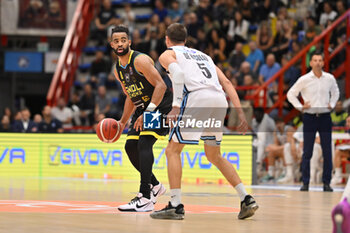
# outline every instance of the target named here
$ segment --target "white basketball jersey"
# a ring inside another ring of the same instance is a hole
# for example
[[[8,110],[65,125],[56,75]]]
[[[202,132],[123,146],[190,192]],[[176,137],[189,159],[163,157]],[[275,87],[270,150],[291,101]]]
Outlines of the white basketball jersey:
[[[219,82],[218,76],[216,71],[216,67],[214,63],[210,57],[202,52],[195,49],[189,48],[185,46],[174,46],[170,48],[175,52],[177,61],[179,65],[184,73],[185,77],[185,86],[188,91],[195,91],[201,89],[208,89],[216,90],[223,93],[222,87]]]

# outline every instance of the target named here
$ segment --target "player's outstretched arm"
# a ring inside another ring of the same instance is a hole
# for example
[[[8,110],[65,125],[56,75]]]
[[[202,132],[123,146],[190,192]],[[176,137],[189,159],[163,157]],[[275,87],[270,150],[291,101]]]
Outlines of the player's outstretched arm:
[[[216,69],[218,76],[220,84],[222,85],[225,91],[229,97],[235,108],[238,114],[239,118],[241,122],[237,129],[240,132],[244,133],[247,131],[248,127],[247,121],[246,120],[245,115],[242,109],[239,98],[236,91],[231,83],[220,69],[216,66]]]
[[[171,74],[171,79],[173,87],[173,102],[172,106],[175,107],[180,107],[181,105],[183,95],[184,83],[184,74],[177,62],[175,52],[172,50],[166,50],[166,51],[162,53],[159,59],[160,64]]]
[[[184,74],[181,68],[178,64],[176,59],[176,55],[174,51],[172,50],[166,50],[166,51],[162,53],[159,59],[160,64],[168,71],[169,71],[172,83],[173,89],[173,95],[172,110],[168,113],[167,120],[168,121],[175,122],[179,113],[180,113],[180,107],[182,102],[184,86],[185,78]]]
[[[163,80],[159,73],[154,66],[154,63],[152,59],[146,55],[141,55],[136,57],[134,63],[135,67],[138,72],[143,74],[146,78],[154,87],[153,95],[152,96],[151,101],[155,106],[154,108],[160,104],[163,98],[164,94],[166,90],[166,85]]]

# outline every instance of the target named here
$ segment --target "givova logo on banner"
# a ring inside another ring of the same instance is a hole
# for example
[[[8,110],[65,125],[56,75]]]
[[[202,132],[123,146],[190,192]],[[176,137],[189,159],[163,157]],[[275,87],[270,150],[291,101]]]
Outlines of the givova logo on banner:
[[[0,141],[3,143],[0,147],[0,176],[12,177],[16,176],[29,177],[60,177],[101,179],[107,177],[113,179],[139,180],[139,174],[130,162],[124,149],[126,139],[126,135],[122,135],[116,143],[108,144],[100,142],[96,136],[92,134],[12,134],[0,133]],[[183,181],[186,183],[194,183],[203,182],[220,183],[224,178],[218,169],[208,161],[203,150],[203,143],[201,140],[200,145],[187,145],[180,156],[181,161],[183,168]],[[221,145],[222,156],[235,166],[244,183],[250,184],[252,177],[252,136],[230,135],[224,135]],[[158,178],[163,181],[167,181],[167,162],[164,147],[165,149],[169,141],[165,140],[158,140],[153,147],[154,157],[154,168]]]
[[[102,165],[106,166],[109,165],[115,166],[116,165],[122,166],[122,150],[111,150],[93,149],[95,148],[89,149],[67,148],[56,145],[50,145],[48,148],[48,159],[50,165],[57,165],[61,164],[66,165],[78,164],[85,165],[97,166]]]
[[[8,162],[11,164],[18,161],[20,163],[25,163],[25,158],[26,154],[24,149],[22,148],[18,148],[4,147],[0,146],[0,164],[6,161],[7,162]]]

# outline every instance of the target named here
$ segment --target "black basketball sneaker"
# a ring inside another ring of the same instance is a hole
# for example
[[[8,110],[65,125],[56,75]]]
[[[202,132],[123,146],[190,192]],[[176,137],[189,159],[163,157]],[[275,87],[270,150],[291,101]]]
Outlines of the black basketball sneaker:
[[[158,211],[155,211],[149,215],[155,219],[166,219],[179,220],[183,220],[185,215],[184,206],[183,204],[179,204],[178,206],[174,207],[170,204],[172,203],[170,201],[167,206],[164,208]]]
[[[244,200],[241,203],[241,208],[240,212],[238,216],[239,219],[244,219],[253,216],[255,212],[259,207],[254,198],[250,195],[246,195]]]

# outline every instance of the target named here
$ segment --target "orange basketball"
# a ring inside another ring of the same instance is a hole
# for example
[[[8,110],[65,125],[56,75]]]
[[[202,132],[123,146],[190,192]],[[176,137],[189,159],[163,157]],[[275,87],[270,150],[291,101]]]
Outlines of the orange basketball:
[[[96,128],[96,133],[99,139],[103,142],[108,143],[112,143],[118,140],[122,132],[120,125],[115,119],[109,118],[105,118],[99,122]]]

